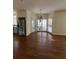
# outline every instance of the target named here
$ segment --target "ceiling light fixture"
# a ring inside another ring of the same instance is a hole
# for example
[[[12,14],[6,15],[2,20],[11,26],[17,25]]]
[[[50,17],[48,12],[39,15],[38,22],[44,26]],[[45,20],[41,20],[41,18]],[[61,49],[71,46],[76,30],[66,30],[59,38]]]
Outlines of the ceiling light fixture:
[[[40,18],[39,16],[40,21],[40,23],[43,18],[42,13],[41,14],[42,9],[40,9]]]

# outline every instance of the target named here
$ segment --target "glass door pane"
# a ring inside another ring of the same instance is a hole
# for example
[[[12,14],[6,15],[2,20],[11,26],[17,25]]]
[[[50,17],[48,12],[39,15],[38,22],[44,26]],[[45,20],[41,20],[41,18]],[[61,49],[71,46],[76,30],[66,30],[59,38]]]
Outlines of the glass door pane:
[[[41,21],[39,20],[37,20],[37,31],[40,31],[41,29]]]
[[[33,33],[36,29],[36,27],[35,24],[36,26],[35,20],[32,20],[32,31]]]
[[[47,20],[45,19],[40,20],[42,21],[38,20],[37,21],[37,31],[46,31],[47,25]]]
[[[53,22],[52,18],[49,18],[48,21],[48,32],[52,32],[52,22]]]
[[[44,19],[42,21],[42,31],[46,31],[47,25],[47,21],[48,20]]]

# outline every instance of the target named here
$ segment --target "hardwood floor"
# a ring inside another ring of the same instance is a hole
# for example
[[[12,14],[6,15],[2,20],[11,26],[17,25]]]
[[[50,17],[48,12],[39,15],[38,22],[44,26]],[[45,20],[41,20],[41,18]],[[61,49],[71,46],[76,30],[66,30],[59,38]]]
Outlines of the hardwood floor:
[[[27,37],[20,37],[14,36],[13,45],[13,59],[66,59],[66,37],[64,36],[57,36],[53,35],[53,36],[46,32],[35,32],[31,34]]]

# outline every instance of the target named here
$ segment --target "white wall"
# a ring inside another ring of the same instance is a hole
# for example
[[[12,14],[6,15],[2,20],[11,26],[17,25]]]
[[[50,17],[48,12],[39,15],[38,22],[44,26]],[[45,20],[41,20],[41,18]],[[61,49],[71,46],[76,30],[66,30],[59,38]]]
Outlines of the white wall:
[[[17,16],[20,17],[26,17],[26,10],[17,10]]]
[[[26,27],[27,32],[26,30],[27,34],[25,35],[29,35],[32,31],[32,20],[31,22],[32,18],[32,15],[30,10],[27,10],[26,15],[27,13],[26,18],[26,25],[27,29]]]
[[[56,11],[54,14],[53,27],[53,34],[60,35],[66,35],[66,11],[64,10],[60,11]]]
[[[13,12],[13,25],[17,25],[17,13],[14,9]]]

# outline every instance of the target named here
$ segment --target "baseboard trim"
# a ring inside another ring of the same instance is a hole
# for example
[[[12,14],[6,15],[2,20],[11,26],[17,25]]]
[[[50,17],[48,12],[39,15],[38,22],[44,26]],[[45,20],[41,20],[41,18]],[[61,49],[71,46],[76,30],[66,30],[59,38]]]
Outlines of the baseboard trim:
[[[66,35],[62,35],[56,34],[46,31],[34,31],[36,32],[32,32],[28,35],[27,36],[27,37],[31,35],[32,33],[39,32],[46,32],[53,36],[53,35],[56,36],[61,36],[66,37]]]
[[[66,35],[60,35],[54,34],[54,36],[59,36],[66,37]]]

